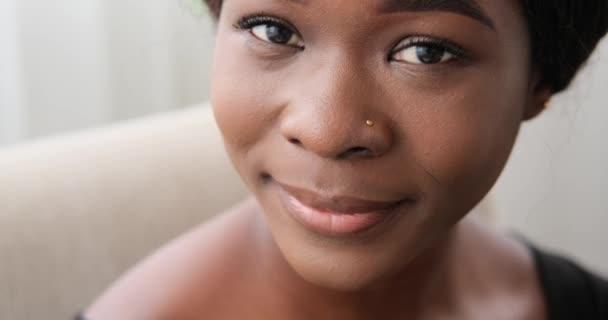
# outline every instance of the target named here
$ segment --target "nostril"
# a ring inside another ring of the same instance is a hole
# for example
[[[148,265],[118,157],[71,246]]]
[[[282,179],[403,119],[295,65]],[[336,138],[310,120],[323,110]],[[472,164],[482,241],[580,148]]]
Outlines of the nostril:
[[[366,153],[370,151],[368,148],[362,147],[354,147],[348,150],[351,153]]]
[[[372,155],[374,153],[370,149],[365,147],[357,146],[358,147],[354,147],[350,148],[344,152],[340,155],[340,158],[357,157],[364,157]]]
[[[296,138],[291,138],[287,140],[289,141],[289,142],[296,145],[301,145],[301,141]]]
[[[261,178],[263,184],[267,184],[272,180],[272,176],[269,174],[265,172],[264,172],[260,174],[260,178]]]

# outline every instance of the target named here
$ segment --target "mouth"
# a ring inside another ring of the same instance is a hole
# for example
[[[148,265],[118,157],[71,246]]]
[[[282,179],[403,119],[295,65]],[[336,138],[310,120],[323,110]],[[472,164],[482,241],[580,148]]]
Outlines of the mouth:
[[[372,200],[348,196],[323,194],[278,183],[280,198],[288,212],[303,226],[316,233],[329,236],[348,236],[363,233],[382,224],[391,217],[397,215],[401,206],[414,202],[411,198],[392,200]]]

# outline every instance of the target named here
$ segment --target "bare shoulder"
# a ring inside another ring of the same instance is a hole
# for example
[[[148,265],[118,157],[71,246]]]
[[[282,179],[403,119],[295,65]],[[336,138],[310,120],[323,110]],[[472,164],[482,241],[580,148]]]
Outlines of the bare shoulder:
[[[222,292],[229,290],[230,286],[241,281],[243,262],[247,258],[249,238],[252,233],[249,229],[254,215],[252,208],[253,204],[252,200],[247,200],[234,208],[221,214],[181,236],[155,252],[136,266],[108,289],[85,313],[90,320],[103,319],[174,319],[179,311],[182,319],[193,319],[197,316],[183,314],[200,309],[211,310],[221,302]]]
[[[524,244],[515,239],[502,234],[485,225],[477,224],[472,227],[474,235],[470,239],[474,254],[480,257],[469,272],[483,279],[493,279],[487,282],[490,287],[486,287],[481,293],[476,300],[483,303],[487,308],[474,307],[477,310],[486,310],[495,315],[497,314],[504,315],[504,319],[546,319],[546,308],[540,282],[531,252]]]

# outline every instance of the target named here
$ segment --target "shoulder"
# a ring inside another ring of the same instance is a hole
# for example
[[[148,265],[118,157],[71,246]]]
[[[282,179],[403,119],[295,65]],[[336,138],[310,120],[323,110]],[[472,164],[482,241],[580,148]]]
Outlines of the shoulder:
[[[465,245],[465,266],[462,272],[467,280],[470,292],[467,306],[471,313],[470,318],[483,318],[488,319],[494,317],[498,314],[505,315],[506,319],[545,319],[546,311],[541,286],[536,273],[532,256],[525,246],[513,239],[503,235],[497,230],[484,224],[472,222],[467,228],[463,230],[466,236]]]
[[[178,238],[149,256],[116,282],[86,311],[85,315],[89,320],[102,319],[162,319],[175,318],[178,312],[182,313],[197,309],[212,310],[217,307],[223,292],[227,292],[232,285],[241,281],[243,263],[248,251],[249,236],[247,219],[253,219],[249,201],[217,216]],[[186,314],[179,318],[190,318]]]

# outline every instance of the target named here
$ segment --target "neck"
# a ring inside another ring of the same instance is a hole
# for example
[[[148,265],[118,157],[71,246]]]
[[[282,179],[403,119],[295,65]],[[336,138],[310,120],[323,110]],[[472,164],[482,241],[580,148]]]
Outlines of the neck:
[[[284,318],[295,319],[301,317],[308,319],[379,319],[402,318],[414,319],[423,317],[431,310],[435,312],[452,312],[458,307],[459,285],[457,270],[463,270],[459,266],[462,238],[465,233],[460,231],[468,224],[464,221],[457,224],[449,234],[394,276],[382,280],[364,289],[352,292],[342,292],[316,286],[302,279],[289,265],[276,245],[265,223],[261,214],[257,214],[256,240],[258,253],[257,272],[256,278],[261,281],[260,288],[267,288],[267,295],[281,305],[281,314],[290,316]]]

